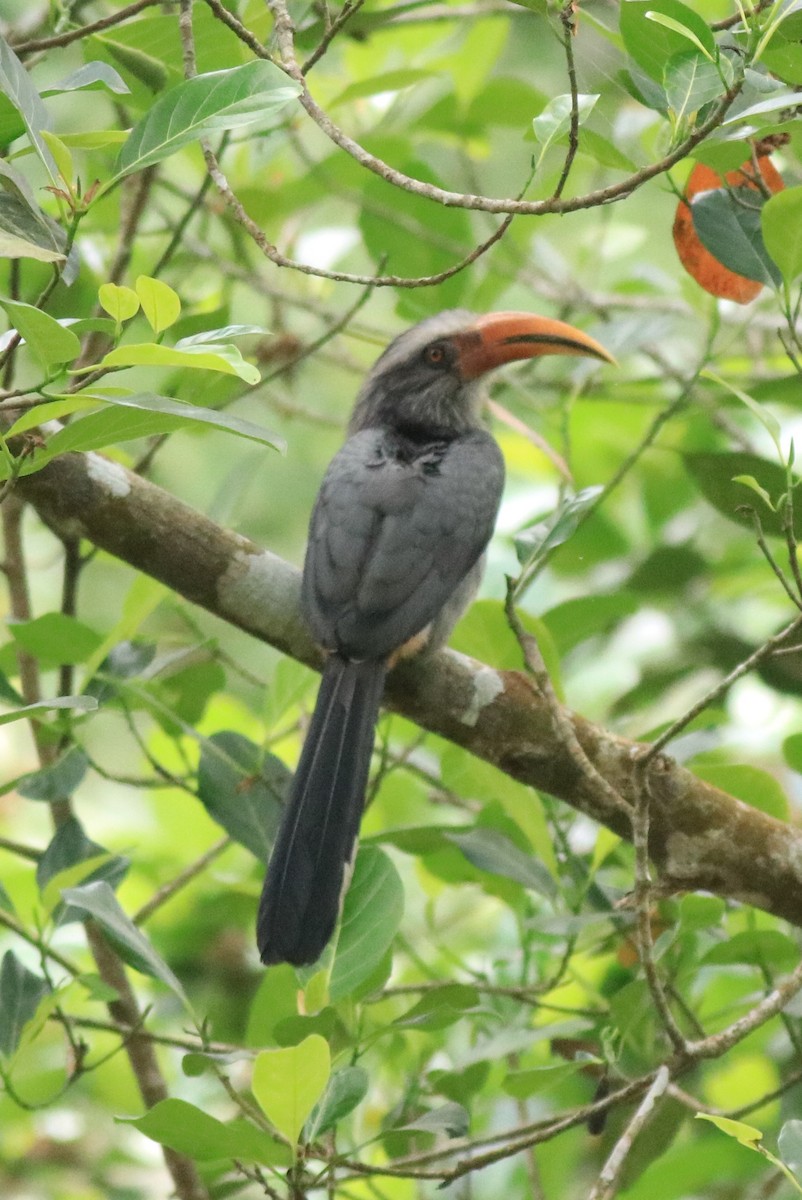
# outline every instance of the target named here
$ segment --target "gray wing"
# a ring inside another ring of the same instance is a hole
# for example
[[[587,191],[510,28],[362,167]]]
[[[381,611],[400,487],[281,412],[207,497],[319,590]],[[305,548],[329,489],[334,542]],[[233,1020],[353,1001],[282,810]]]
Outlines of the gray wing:
[[[458,438],[438,451],[403,460],[388,452],[379,432],[367,429],[350,438],[329,466],[312,516],[303,583],[303,610],[319,643],[353,658],[384,658],[430,625],[477,565],[492,534],[503,486],[504,468],[501,452],[489,434],[479,430]]]

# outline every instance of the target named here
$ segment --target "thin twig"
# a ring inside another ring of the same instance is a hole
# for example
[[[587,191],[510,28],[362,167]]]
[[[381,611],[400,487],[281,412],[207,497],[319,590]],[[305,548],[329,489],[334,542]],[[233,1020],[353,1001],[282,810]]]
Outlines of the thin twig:
[[[723,1055],[746,1037],[779,1013],[802,988],[802,964],[801,962],[782,984],[778,985],[759,1003],[742,1017],[723,1030],[700,1041],[688,1042],[685,1049],[688,1056],[694,1060],[717,1058]]]
[[[751,506],[742,506],[746,507],[752,518],[755,528],[755,535],[758,546],[789,599],[796,608],[802,609],[802,589],[798,594],[794,591],[781,568],[774,557],[764,535],[759,515]],[[789,553],[789,557],[792,562],[795,556]]]
[[[196,878],[226,849],[232,844],[232,839],[227,836],[220,839],[207,851],[167,883],[157,890],[151,898],[131,918],[136,925],[140,925],[147,921],[154,913]]]
[[[637,917],[636,934],[639,958],[654,1006],[675,1053],[683,1055],[686,1051],[686,1041],[674,1018],[655,962],[651,922],[652,887],[649,863],[649,827],[651,794],[648,766],[644,759],[636,758],[634,765],[636,784],[635,788],[636,802],[632,822],[632,835],[635,854],[635,905]]]
[[[562,43],[564,48],[571,100],[571,106],[568,148],[559,179],[552,196],[553,199],[559,199],[567,182],[579,145],[578,131],[579,127],[578,92],[576,69],[573,50],[573,39],[576,31],[575,18],[575,0],[565,0],[560,13],[560,19],[563,29]]]
[[[41,958],[52,960],[65,970],[72,978],[76,978],[82,974],[82,970],[74,963],[47,944],[39,937],[33,933],[9,913],[4,910],[0,909],[0,924],[37,949]]]
[[[594,1186],[588,1196],[588,1200],[611,1200],[616,1195],[619,1181],[627,1159],[633,1147],[635,1140],[651,1117],[655,1107],[664,1094],[669,1084],[670,1076],[668,1067],[664,1065],[658,1069],[653,1082],[627,1126],[610,1153]]]
[[[767,640],[751,654],[739,664],[722,680],[666,729],[649,747],[643,756],[645,762],[651,761],[703,711],[712,704],[721,699],[734,683],[774,654],[783,643],[802,627],[802,614],[792,620],[784,629]]]
[[[532,675],[541,693],[547,701],[555,729],[587,783],[591,785],[612,811],[624,812],[631,821],[632,809],[600,773],[585,753],[578,739],[569,715],[558,700],[539,647],[536,638],[525,630],[516,612],[514,602],[516,581],[508,577],[505,609],[507,620],[522,650],[527,669]]]
[[[317,47],[302,65],[301,70],[305,76],[323,56],[333,40],[351,18],[361,9],[366,0],[347,0],[335,19],[330,23]]]
[[[165,3],[170,4],[175,0],[136,0],[136,2],[96,21],[47,38],[30,39],[13,44],[14,52],[20,57],[37,52],[66,46],[124,22],[149,7]]]

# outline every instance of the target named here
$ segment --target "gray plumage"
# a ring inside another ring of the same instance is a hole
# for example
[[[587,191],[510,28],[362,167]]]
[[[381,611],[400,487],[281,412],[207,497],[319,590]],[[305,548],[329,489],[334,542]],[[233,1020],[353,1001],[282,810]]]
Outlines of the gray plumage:
[[[458,337],[472,328],[473,314],[452,310],[421,323],[397,337],[375,364],[357,399],[347,441],[329,465],[313,512],[302,584],[302,611],[317,642],[330,652],[314,714],[285,807],[260,904],[257,942],[264,962],[310,963],[319,957],[336,924],[345,874],[352,861],[364,799],[375,727],[388,661],[411,639],[425,631],[430,645],[442,645],[478,585],[485,548],[493,530],[504,481],[503,457],[481,422],[482,384],[460,377]]]

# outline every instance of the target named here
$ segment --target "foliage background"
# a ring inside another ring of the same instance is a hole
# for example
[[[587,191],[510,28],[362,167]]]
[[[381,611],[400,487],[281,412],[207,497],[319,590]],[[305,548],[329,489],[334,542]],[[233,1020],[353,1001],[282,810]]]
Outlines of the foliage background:
[[[580,324],[617,354],[619,370],[558,358],[508,371],[493,384],[494,422],[510,477],[483,592],[451,644],[493,666],[521,669],[525,658],[504,614],[505,575],[535,580],[518,594],[519,615],[537,636],[559,699],[616,734],[646,741],[673,727],[670,753],[706,782],[791,825],[800,799],[799,653],[770,654],[800,605],[791,450],[799,412],[800,122],[793,91],[802,81],[802,12],[786,0],[742,12],[726,0],[545,3],[290,5],[298,63],[306,62],[313,106],[267,97],[296,80],[287,10],[279,3],[5,3],[0,140],[13,175],[1,177],[2,294],[25,345],[4,344],[2,421],[63,417],[71,442],[51,427],[7,443],[3,502],[9,626],[0,661],[8,710],[61,694],[99,701],[3,726],[0,1024],[0,1177],[6,1197],[282,1196],[405,1197],[433,1195],[444,1180],[458,1196],[745,1198],[799,1194],[802,1051],[798,929],[711,891],[667,897],[651,886],[643,847],[649,795],[633,817],[641,854],[616,835],[394,714],[383,718],[360,863],[333,966],[311,978],[257,965],[251,929],[281,785],[294,761],[316,686],[313,672],[183,599],[23,504],[26,484],[57,449],[101,450],[222,524],[300,565],[308,511],[362,375],[394,331],[444,307],[541,310]],[[790,199],[763,219],[770,260],[753,219],[719,191],[707,244],[726,265],[769,284],[747,307],[712,298],[680,268],[670,234],[679,192],[695,162],[733,171],[771,134]],[[284,65],[246,84],[242,106],[118,179],[120,148],[185,78],[265,60]],[[326,118],[406,176],[457,195],[448,205],[409,191],[344,151]],[[218,330],[206,369],[160,364],[158,346]],[[137,367],[70,375],[133,343],[147,346]],[[168,399],[220,413],[219,428],[199,425]],[[80,347],[14,301],[77,327]],[[695,1113],[752,1121],[765,1135],[699,1121]],[[588,1104],[612,1094],[607,1121],[586,1123]],[[105,64],[77,86],[68,78],[87,63]],[[734,680],[728,674],[756,651],[755,669]],[[78,393],[95,397],[89,409],[69,412]],[[748,822],[742,892],[749,893]],[[76,246],[65,269],[64,233]]]

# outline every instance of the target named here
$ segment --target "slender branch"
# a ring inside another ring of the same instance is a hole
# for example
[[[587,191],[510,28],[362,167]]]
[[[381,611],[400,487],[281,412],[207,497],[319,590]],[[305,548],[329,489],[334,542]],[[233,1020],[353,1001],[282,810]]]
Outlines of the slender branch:
[[[533,675],[552,712],[556,735],[560,738],[589,785],[595,788],[612,808],[631,814],[631,834],[636,854],[636,880],[635,897],[638,943],[641,962],[654,1003],[675,1052],[685,1051],[685,1040],[673,1018],[654,962],[651,933],[651,883],[649,871],[648,846],[650,782],[645,761],[634,786],[635,804],[633,811],[591,761],[580,744],[570,720],[558,702],[536,639],[525,631],[515,611],[514,600],[516,585],[515,580],[508,580],[506,606],[507,619],[523,651],[527,668]]]
[[[652,1084],[632,1118],[610,1153],[594,1186],[588,1196],[588,1200],[611,1200],[617,1193],[619,1180],[635,1141],[652,1115],[657,1103],[664,1096],[671,1076],[666,1065],[659,1067]]]
[[[782,569],[777,562],[766,540],[759,515],[751,506],[743,506],[752,518],[755,529],[756,542],[763,555],[787,596],[796,608],[802,609],[802,587],[797,594],[791,586]],[[797,555],[789,553],[789,560],[793,562]]]
[[[639,957],[655,1008],[675,1053],[686,1053],[685,1039],[674,1018],[655,962],[651,920],[652,885],[649,861],[650,789],[651,782],[647,768],[647,759],[643,757],[635,760],[634,768],[636,775],[636,802],[632,825],[635,856],[635,904],[637,917],[636,934]]]
[[[366,0],[347,0],[338,15],[330,24],[319,44],[308,58],[302,65],[301,70],[305,76],[323,56],[333,40],[346,24],[360,9]]]
[[[232,839],[227,836],[218,840],[213,846],[157,891],[132,917],[133,922],[138,925],[145,923],[154,913],[196,878],[226,849],[232,844]]]
[[[50,959],[61,967],[73,978],[78,977],[82,972],[78,966],[49,946],[39,937],[33,933],[6,911],[0,909],[0,924],[20,938],[36,948],[42,958]]]
[[[0,850],[5,850],[9,852],[31,861],[38,862],[42,856],[42,851],[37,849],[11,840],[4,837],[0,837]]]
[[[225,530],[159,488],[98,455],[67,454],[17,482],[20,495],[34,503],[45,522],[57,531],[66,527],[158,579],[179,594],[302,661],[319,667],[321,659],[299,617],[299,571],[237,534]],[[389,677],[386,703],[423,727],[448,738],[517,779],[563,799],[626,838],[631,838],[631,810],[636,800],[631,762],[645,747],[615,735],[562,708],[583,751],[625,805],[618,806],[579,769],[563,738],[556,736],[551,706],[520,672],[497,670],[451,651],[402,663]],[[651,760],[650,852],[662,889],[701,889],[744,900],[802,926],[802,831],[741,803],[662,756]],[[738,678],[771,653],[797,626],[795,622],[737,668],[727,680]]]
[[[565,213],[598,206],[625,197],[648,181],[664,173],[684,158],[719,125],[742,88],[743,80],[736,81],[722,97],[708,118],[663,159],[644,167],[618,183],[585,195],[565,200],[559,197],[536,201],[495,198],[479,195],[453,192],[411,177],[397,170],[370,153],[335,124],[310,94],[302,71],[296,60],[293,41],[293,25],[284,0],[267,0],[274,17],[274,30],[281,58],[280,67],[302,87],[299,102],[325,135],[366,169],[399,188],[449,207],[458,207],[494,213],[541,215],[548,213]],[[219,0],[206,0],[211,6]]]
[[[175,0],[136,0],[136,2],[94,22],[47,38],[30,39],[13,44],[14,51],[20,57],[37,52],[66,46],[124,22],[149,7],[164,3],[171,4]]]
[[[335,281],[352,283],[373,288],[386,287],[412,288],[435,286],[458,274],[484,254],[504,236],[513,216],[508,216],[488,238],[455,264],[437,273],[428,276],[412,277],[393,275],[371,275],[327,270],[287,257],[272,244],[258,225],[249,215],[230,185],[218,162],[217,157],[208,144],[204,144],[203,149],[208,171],[218,191],[235,220],[245,229],[262,253],[277,266],[293,269],[303,274]]]
[[[573,39],[576,32],[574,0],[565,0],[560,13],[560,19],[563,29],[562,41],[566,57],[566,66],[569,82],[571,101],[570,123],[568,148],[559,179],[552,196],[553,200],[560,198],[567,182],[579,145],[578,131],[579,127],[578,92],[576,69],[573,51]]]
[[[757,1005],[725,1029],[703,1040],[686,1043],[686,1054],[694,1060],[720,1057],[735,1045],[779,1013],[802,988],[802,964],[801,962],[782,984],[778,985]]]
[[[154,1044],[192,1052],[224,1055],[244,1052],[241,1046],[229,1043],[207,1042],[198,1035],[171,1035],[153,1032],[140,1024],[135,1029],[122,1021],[81,1016],[70,1018],[77,1027],[114,1033],[124,1040],[129,1038],[133,1031]],[[58,1017],[54,1016],[49,1019],[59,1021]]]
[[[131,1031],[126,1042],[126,1051],[143,1100],[148,1108],[167,1098],[169,1093],[156,1057],[152,1040],[141,1033],[142,1016],[134,993],[121,961],[106,939],[100,927],[91,919],[85,923],[87,938],[100,974],[104,981],[115,989],[118,997],[107,1005],[113,1020]],[[209,1194],[198,1173],[194,1161],[187,1156],[166,1147],[161,1148],[179,1200],[209,1200]]]
[[[778,633],[768,639],[750,655],[740,663],[722,680],[673,723],[653,742],[644,756],[646,761],[652,760],[703,711],[721,699],[736,681],[749,673],[767,659],[802,627],[802,613],[796,617]]]
[[[525,630],[515,610],[514,601],[516,590],[516,581],[508,578],[505,608],[507,620],[522,650],[527,669],[532,675],[549,708],[557,736],[561,739],[571,757],[585,777],[588,785],[593,787],[611,810],[630,816],[631,810],[614,787],[605,779],[585,752],[577,736],[569,715],[559,702],[556,695],[536,638]]]

